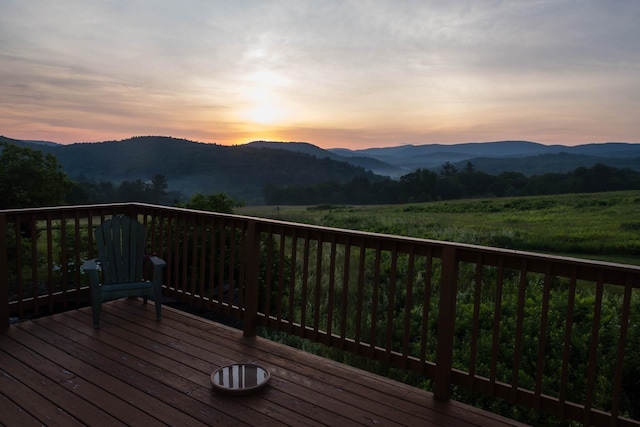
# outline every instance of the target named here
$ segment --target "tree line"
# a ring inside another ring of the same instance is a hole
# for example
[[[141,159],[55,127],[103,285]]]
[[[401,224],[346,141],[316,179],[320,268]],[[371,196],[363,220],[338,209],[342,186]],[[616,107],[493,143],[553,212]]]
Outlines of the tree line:
[[[630,169],[620,169],[601,164],[597,164],[589,168],[581,167],[566,173],[548,173],[528,177],[518,172],[502,172],[496,176],[475,170],[473,164],[469,161],[461,171],[448,161],[437,171],[420,169],[403,176],[398,180],[388,179],[374,182],[364,175],[343,183],[332,181],[316,185],[264,186],[264,197],[267,205],[355,204],[402,204],[466,198],[523,196],[614,191],[640,189],[640,173]]]
[[[100,183],[85,179],[71,181],[54,155],[30,148],[7,143],[0,143],[0,209],[11,209],[78,204],[91,204],[135,201],[148,203],[179,206],[193,209],[232,213],[234,208],[241,204],[223,193],[207,194],[195,193],[186,202],[180,200],[185,198],[181,193],[167,191],[168,181],[164,175],[157,174],[147,181],[139,179],[131,181],[125,180],[118,184],[108,181]]]
[[[438,171],[419,169],[395,180],[370,174],[357,175],[345,182],[330,180],[323,182],[316,178],[316,184],[286,185],[268,184],[263,187],[263,198],[266,205],[362,204],[401,204],[465,198],[519,196],[596,192],[640,189],[640,172],[598,164],[589,168],[581,167],[566,173],[548,173],[528,177],[518,172],[504,172],[494,176],[477,170],[470,161],[461,170],[447,161]],[[165,175],[156,174],[146,181],[138,179],[131,181],[125,180],[118,184],[109,181],[97,182],[86,179],[70,180],[53,154],[5,143],[0,154],[0,209],[77,204],[89,204],[133,201],[214,210],[216,206],[226,212],[241,204],[221,192],[209,194],[195,193],[187,197],[179,192],[168,192],[168,181]]]
[[[279,186],[293,183],[316,185],[326,180],[344,181],[360,175],[373,174],[351,164],[299,152],[242,145],[233,146],[199,143],[167,137],[135,137],[121,141],[109,141],[98,143],[83,143],[64,145],[36,145],[35,149],[55,156],[69,178],[77,182],[98,183],[98,193],[108,194],[112,190],[101,184],[107,182],[120,183],[126,181],[134,184],[130,194],[141,189],[150,178],[159,173],[166,177],[172,189],[183,193],[183,198],[172,195],[166,203],[172,203],[175,199],[184,200],[197,192],[208,193],[223,192],[236,199],[255,205],[263,203],[262,189],[266,182]],[[125,197],[117,192],[113,196],[120,200]],[[102,196],[91,189],[90,195]],[[15,140],[14,145],[28,145]]]

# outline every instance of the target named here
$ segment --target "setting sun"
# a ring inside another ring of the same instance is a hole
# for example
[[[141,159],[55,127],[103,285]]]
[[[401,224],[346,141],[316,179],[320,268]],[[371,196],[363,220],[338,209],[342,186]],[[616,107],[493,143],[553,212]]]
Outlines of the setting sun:
[[[288,84],[287,79],[279,73],[266,70],[249,73],[244,79],[246,83],[242,92],[242,96],[245,100],[247,107],[241,111],[240,115],[242,120],[252,124],[269,125],[274,125],[283,120],[290,120],[286,110],[283,106],[284,102],[282,96],[279,92],[285,89]]]
[[[269,124],[274,123],[277,119],[278,115],[274,107],[264,104],[260,104],[246,111],[246,116],[249,121],[260,124]]]
[[[272,125],[285,118],[284,109],[280,107],[278,97],[271,93],[271,91],[267,89],[261,88],[252,94],[249,103],[249,108],[248,108],[242,112],[242,119],[251,123],[266,125]]]

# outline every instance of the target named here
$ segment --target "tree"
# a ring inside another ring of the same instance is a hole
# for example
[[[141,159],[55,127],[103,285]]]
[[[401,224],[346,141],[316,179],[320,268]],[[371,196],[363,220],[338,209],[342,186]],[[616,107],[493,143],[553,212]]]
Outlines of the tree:
[[[54,155],[29,148],[7,143],[1,143],[2,151],[0,155],[0,208],[6,209],[62,205],[66,194],[72,189],[73,185],[69,179]]]
[[[443,176],[452,176],[457,174],[457,169],[454,165],[447,161],[447,162],[442,165],[441,168],[440,175]]]
[[[224,193],[220,193],[205,195],[200,193],[196,193],[185,206],[186,208],[209,211],[224,213],[233,213],[233,209],[236,207],[242,206],[242,204],[230,198]]]
[[[400,177],[399,192],[404,198],[399,201],[404,203],[409,202],[421,202],[433,200],[436,195],[436,191],[438,183],[438,176],[436,173],[426,169],[418,169],[412,173]]]
[[[468,160],[465,166],[464,172],[467,173],[471,173],[475,172],[475,168],[472,162]]]
[[[153,176],[149,189],[151,193],[152,198],[151,203],[160,203],[165,198],[167,194],[168,182],[166,176],[159,174]]]
[[[120,185],[118,191],[120,201],[127,202],[149,202],[150,193],[148,185],[140,179],[134,181],[130,181],[124,180]]]

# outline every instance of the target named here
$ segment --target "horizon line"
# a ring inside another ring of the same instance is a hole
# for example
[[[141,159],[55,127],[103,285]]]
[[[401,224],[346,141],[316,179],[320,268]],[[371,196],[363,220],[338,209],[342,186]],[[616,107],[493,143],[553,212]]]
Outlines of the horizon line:
[[[213,141],[202,141],[194,139],[164,135],[135,135],[120,139],[115,139],[96,141],[87,141],[61,142],[49,140],[35,139],[22,139],[14,138],[4,135],[0,135],[0,137],[24,142],[53,144],[60,145],[87,144],[96,144],[108,142],[121,142],[137,138],[166,138],[197,143],[220,145],[232,147],[240,146],[258,142],[290,144],[308,144],[326,150],[339,150],[360,151],[372,149],[378,149],[393,148],[413,146],[452,146],[474,144],[519,143],[525,143],[534,144],[552,147],[574,147],[588,145],[619,144],[626,144],[631,145],[640,144],[640,142],[620,141],[610,141],[588,142],[571,145],[563,144],[546,144],[542,142],[520,139],[508,139],[484,141],[471,141],[448,143],[431,142],[422,144],[409,143],[394,145],[374,146],[362,148],[335,147],[331,148],[326,148],[308,141],[256,139],[242,143],[226,144]]]

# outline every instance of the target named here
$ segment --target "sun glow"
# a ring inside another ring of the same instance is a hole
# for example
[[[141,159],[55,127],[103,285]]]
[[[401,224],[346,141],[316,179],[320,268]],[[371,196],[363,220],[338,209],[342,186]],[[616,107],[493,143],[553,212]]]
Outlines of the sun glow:
[[[274,125],[282,122],[288,115],[282,93],[289,83],[283,75],[272,71],[263,70],[249,74],[246,78],[247,83],[243,92],[246,107],[239,113],[243,120],[253,124],[266,125]]]
[[[265,104],[258,104],[246,111],[246,118],[251,122],[266,125],[278,122],[278,114],[276,110],[271,105]]]
[[[278,95],[275,91],[267,87],[258,87],[251,91],[247,103],[248,107],[244,109],[242,115],[243,119],[251,123],[265,125],[275,124],[283,120],[286,114]]]

